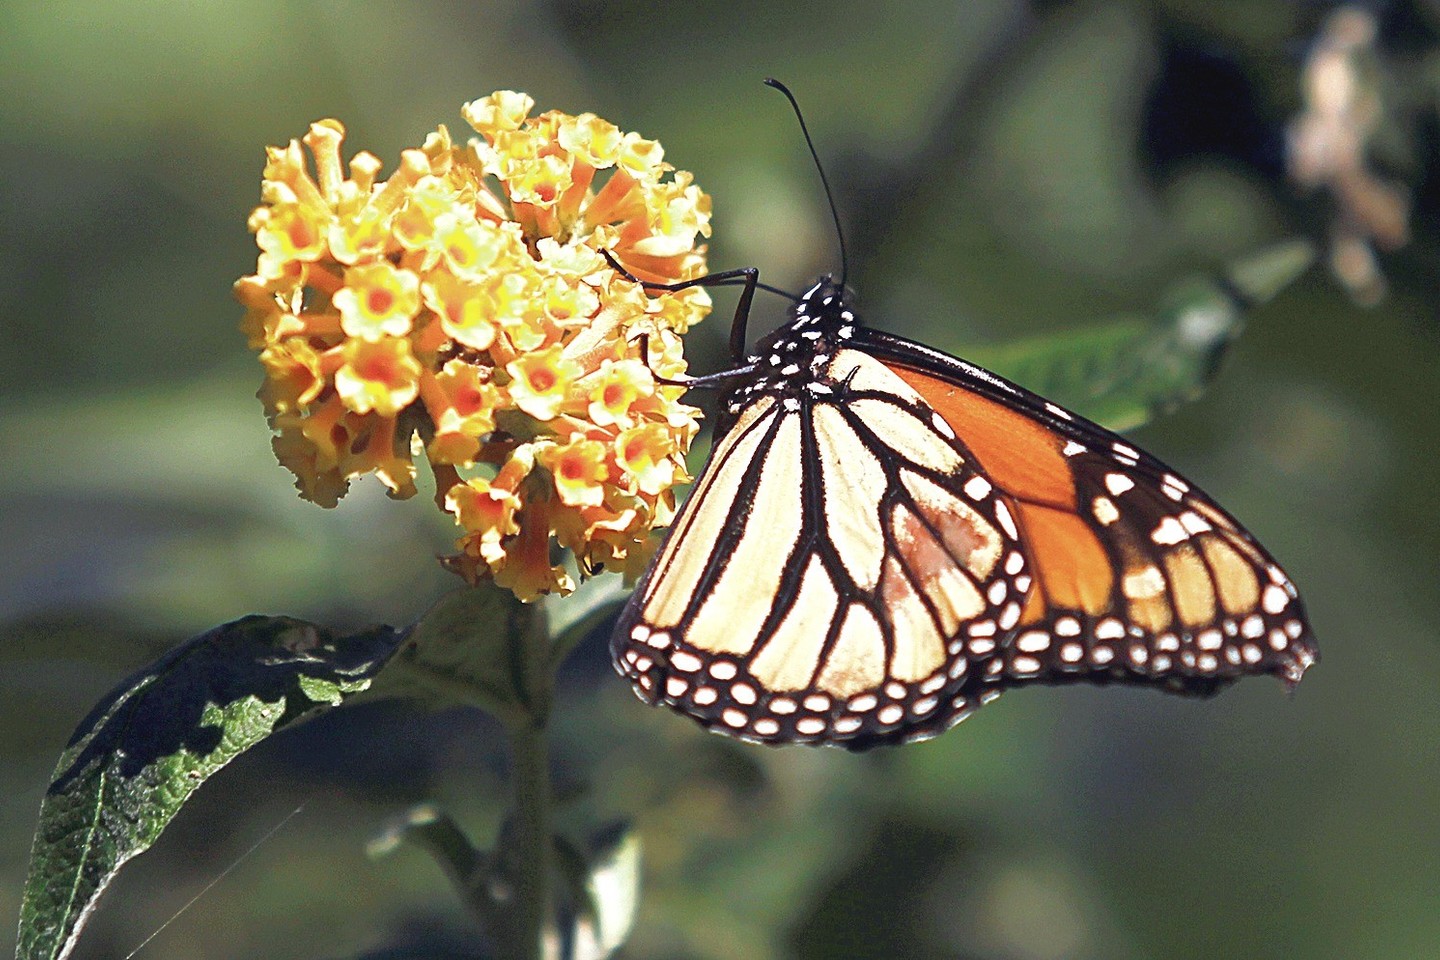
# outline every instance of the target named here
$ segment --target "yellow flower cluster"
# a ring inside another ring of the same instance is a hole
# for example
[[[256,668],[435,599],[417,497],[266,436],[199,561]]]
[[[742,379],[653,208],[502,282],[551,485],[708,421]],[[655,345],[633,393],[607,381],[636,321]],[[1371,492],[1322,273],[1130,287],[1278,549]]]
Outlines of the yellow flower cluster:
[[[574,588],[573,576],[552,556],[555,544],[571,550],[582,574],[606,567],[634,572],[644,564],[648,534],[674,515],[673,485],[688,481],[683,458],[696,431],[698,412],[678,401],[683,390],[656,382],[684,372],[679,335],[709,312],[710,300],[702,288],[653,295],[607,263],[605,252],[641,281],[676,282],[704,274],[704,249],[695,242],[709,233],[710,201],[687,174],[663,162],[661,146],[590,114],[545,113],[531,118],[532,98],[515,92],[499,92],[464,106],[463,116],[478,135],[461,146],[442,125],[417,149],[406,150],[389,180],[379,181],[381,161],[362,151],[342,166],[343,125],[332,119],[313,124],[303,142],[315,160],[312,174],[299,141],[268,149],[260,205],[248,222],[260,250],[256,271],[234,287],[247,312],[242,326],[265,368],[264,401],[278,459],[295,474],[302,497],[333,507],[354,478],[373,471],[397,498],[415,494],[416,456],[422,450],[437,481],[437,500],[464,529],[450,567],[471,580],[492,577],[524,599]],[[649,335],[649,366],[640,359],[640,336]]]

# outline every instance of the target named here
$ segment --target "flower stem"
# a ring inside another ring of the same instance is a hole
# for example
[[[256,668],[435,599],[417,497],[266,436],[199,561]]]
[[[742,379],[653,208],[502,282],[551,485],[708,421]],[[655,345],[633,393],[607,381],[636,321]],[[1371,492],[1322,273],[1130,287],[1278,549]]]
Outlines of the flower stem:
[[[509,727],[514,759],[515,875],[513,939],[509,946],[516,960],[541,960],[542,942],[550,910],[550,777],[547,733],[544,720],[532,719]]]

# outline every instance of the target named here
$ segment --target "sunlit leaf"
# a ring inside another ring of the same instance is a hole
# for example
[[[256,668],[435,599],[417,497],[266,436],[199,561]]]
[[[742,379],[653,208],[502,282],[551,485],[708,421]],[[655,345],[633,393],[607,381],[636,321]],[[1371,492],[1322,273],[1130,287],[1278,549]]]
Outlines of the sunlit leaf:
[[[17,960],[54,960],[68,955],[98,897],[124,863],[150,847],[197,787],[241,753],[292,722],[364,688],[397,647],[401,635],[387,627],[338,638],[312,624],[288,618],[250,616],[216,628],[185,643],[116,687],[81,724],[63,755],[42,805],[22,907]]]
[[[594,911],[596,939],[600,952],[598,956],[608,956],[625,943],[632,929],[639,904],[641,879],[641,847],[639,834],[625,824],[620,824],[592,838],[592,853],[587,888]]]

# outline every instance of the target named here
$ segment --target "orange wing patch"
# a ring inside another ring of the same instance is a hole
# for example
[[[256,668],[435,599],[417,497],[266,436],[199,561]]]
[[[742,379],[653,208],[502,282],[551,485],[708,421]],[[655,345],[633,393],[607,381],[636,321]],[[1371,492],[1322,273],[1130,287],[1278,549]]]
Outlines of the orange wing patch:
[[[1111,609],[1115,583],[1110,560],[1104,548],[1091,529],[1077,514],[1030,503],[1018,502],[1019,526],[1033,558],[1033,564],[1046,601],[1053,607],[1077,610],[1097,616]]]
[[[964,388],[911,369],[894,366],[893,371],[909,384],[954,429],[994,483],[1015,498],[1074,511],[1076,505],[1075,490],[1063,450],[1064,440],[1031,418]]]

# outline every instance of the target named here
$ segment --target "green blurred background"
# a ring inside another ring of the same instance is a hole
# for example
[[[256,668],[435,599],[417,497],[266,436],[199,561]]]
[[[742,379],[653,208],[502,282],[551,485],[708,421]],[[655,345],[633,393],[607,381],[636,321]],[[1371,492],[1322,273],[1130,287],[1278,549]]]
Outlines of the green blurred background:
[[[43,785],[69,732],[103,691],[182,637],[248,612],[288,613],[341,625],[410,621],[451,584],[432,562],[452,535],[426,498],[392,504],[367,480],[334,512],[300,502],[272,456],[229,284],[255,264],[244,218],[257,201],[262,151],[333,115],[388,165],[441,121],[460,128],[459,104],[499,88],[524,89],[544,108],[594,112],[655,139],[715,197],[714,268],[757,263],[768,281],[794,289],[836,262],[828,214],[787,105],[758,81],[778,75],[800,96],[846,217],[862,311],[873,323],[956,352],[1151,309],[1175,280],[1292,236],[1328,242],[1337,204],[1286,179],[1283,127],[1304,105],[1300,76],[1330,9],[1313,3],[1189,0],[1158,2],[766,2],[220,3],[11,1],[0,8],[0,557],[0,928],[14,916]],[[1257,311],[1207,396],[1134,436],[1219,497],[1285,562],[1308,603],[1324,657],[1293,698],[1258,680],[1203,703],[1115,689],[1032,690],[1009,696],[932,744],[868,754],[739,746],[634,701],[595,637],[566,668],[556,726],[562,825],[576,832],[615,816],[633,817],[645,842],[646,887],[628,957],[1267,958],[1440,956],[1440,707],[1437,697],[1440,230],[1436,230],[1440,3],[1375,4],[1380,39],[1358,59],[1388,107],[1371,150],[1381,176],[1410,185],[1413,241],[1379,258],[1389,293],[1366,309],[1321,265]],[[504,748],[495,723],[468,713],[379,703],[334,713],[259,748],[205,786],[153,851],[127,868],[104,899],[76,957],[124,956],[297,806],[304,809],[146,947],[140,957],[476,957],[472,924],[437,868],[415,849],[370,861],[363,843],[406,803],[435,798],[482,838],[494,831],[506,797]],[[728,299],[687,345],[699,371],[722,363]],[[766,297],[756,324],[781,313]]]

